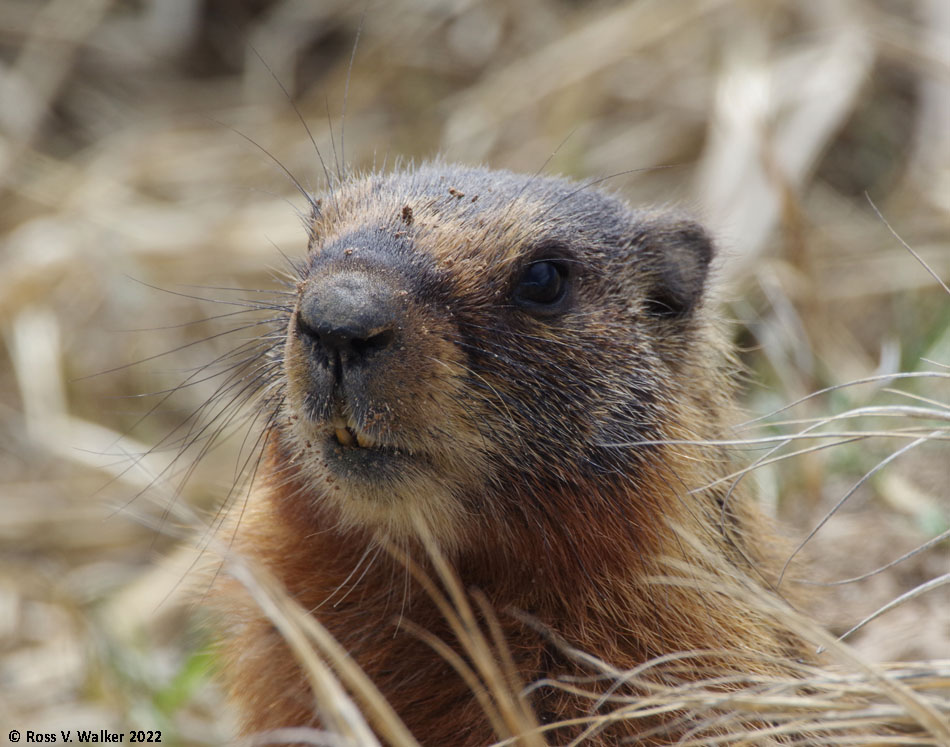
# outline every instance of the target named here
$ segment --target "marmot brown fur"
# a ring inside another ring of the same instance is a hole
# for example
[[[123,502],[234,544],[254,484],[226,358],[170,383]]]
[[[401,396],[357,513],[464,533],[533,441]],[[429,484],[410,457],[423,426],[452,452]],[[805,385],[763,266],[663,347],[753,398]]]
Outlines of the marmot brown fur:
[[[735,468],[721,445],[730,415],[732,357],[705,298],[713,245],[701,226],[673,212],[633,210],[611,196],[566,180],[438,164],[349,179],[312,204],[309,245],[269,385],[270,414],[264,456],[248,504],[237,506],[236,549],[268,568],[352,655],[423,745],[485,745],[497,738],[474,694],[445,658],[417,635],[420,628],[459,649],[451,629],[431,597],[406,570],[406,556],[431,571],[421,537],[434,542],[466,589],[477,589],[496,613],[518,675],[525,684],[591,673],[563,647],[592,653],[621,670],[673,652],[722,652],[695,659],[696,677],[774,666],[799,654],[796,638],[745,601],[690,582],[690,568],[704,578],[753,577],[769,564],[768,538],[755,515],[720,480]],[[280,635],[234,583],[220,580],[215,593],[224,621],[225,673],[248,732],[318,723],[307,680]],[[592,700],[553,686],[538,686],[529,699],[541,724],[591,715]],[[596,735],[599,744],[637,735],[633,725],[620,723]],[[547,734],[558,743],[580,733],[577,725]],[[664,743],[676,735],[659,730],[643,743]]]

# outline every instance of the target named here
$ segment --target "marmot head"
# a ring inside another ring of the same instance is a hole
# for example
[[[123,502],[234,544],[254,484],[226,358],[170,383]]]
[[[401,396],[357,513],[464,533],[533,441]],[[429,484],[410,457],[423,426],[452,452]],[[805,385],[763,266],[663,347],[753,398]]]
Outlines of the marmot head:
[[[434,163],[410,170],[352,179],[323,197],[309,222],[310,241],[284,346],[285,393],[277,436],[313,500],[331,505],[343,524],[364,526],[397,538],[425,529],[449,547],[462,543],[468,534],[531,520],[531,511],[554,511],[567,496],[635,490],[637,470],[649,468],[661,439],[710,436],[689,420],[708,417],[718,380],[707,351],[707,327],[700,312],[713,248],[700,226],[675,214],[633,211],[615,198],[570,181]]]

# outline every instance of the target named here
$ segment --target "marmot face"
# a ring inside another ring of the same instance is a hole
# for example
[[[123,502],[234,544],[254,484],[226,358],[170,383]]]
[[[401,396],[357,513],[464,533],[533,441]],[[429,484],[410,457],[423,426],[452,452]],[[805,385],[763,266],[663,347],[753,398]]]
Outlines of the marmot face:
[[[502,526],[521,495],[553,497],[623,483],[627,493],[637,464],[650,459],[651,447],[638,445],[690,431],[688,407],[703,407],[707,361],[689,351],[703,331],[696,317],[713,248],[700,227],[681,218],[632,211],[614,198],[563,180],[435,164],[413,170],[352,180],[325,196],[312,217],[309,250],[288,327],[284,358],[285,394],[277,437],[316,499],[333,507],[343,525],[366,527],[397,539],[425,529],[450,548],[487,524],[477,517],[493,517]]]

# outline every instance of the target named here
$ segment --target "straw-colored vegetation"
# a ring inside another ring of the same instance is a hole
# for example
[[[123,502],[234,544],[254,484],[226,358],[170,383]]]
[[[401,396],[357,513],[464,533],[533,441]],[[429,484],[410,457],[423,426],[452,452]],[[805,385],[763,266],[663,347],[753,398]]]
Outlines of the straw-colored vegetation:
[[[0,408],[0,730],[162,729],[165,744],[226,744],[230,721],[209,673],[214,664],[203,632],[188,623],[189,574],[199,548],[212,544],[215,513],[255,450],[249,419],[220,417],[229,394],[197,425],[174,429],[215,392],[214,377],[239,361],[225,356],[258,333],[243,304],[256,301],[305,245],[289,172],[307,188],[319,191],[325,172],[285,90],[307,122],[328,170],[390,168],[401,159],[444,158],[592,179],[638,203],[686,203],[720,238],[719,290],[748,370],[742,398],[751,421],[735,429],[736,446],[755,468],[741,474],[808,554],[817,610],[795,624],[828,653],[826,668],[802,670],[806,682],[747,682],[730,698],[700,682],[659,688],[641,672],[617,672],[585,651],[602,678],[564,685],[615,699],[616,717],[633,718],[664,709],[695,718],[695,744],[764,744],[785,734],[810,732],[807,744],[950,744],[950,498],[950,295],[937,279],[950,280],[950,5],[944,3],[699,0],[575,3],[564,0],[368,3],[347,89],[347,71],[364,4],[283,0],[0,0],[0,320],[3,335]],[[399,744],[411,743],[318,628],[254,570],[234,565],[312,667],[314,683],[343,732],[369,743],[368,722]],[[845,730],[890,723],[896,736],[847,740]],[[502,720],[523,718],[516,693],[491,701]],[[477,675],[505,685],[504,656]],[[833,639],[893,602],[840,646]],[[334,670],[360,706],[350,711]],[[489,631],[483,631],[479,650],[498,651]],[[196,448],[179,457],[179,442],[195,436]]]

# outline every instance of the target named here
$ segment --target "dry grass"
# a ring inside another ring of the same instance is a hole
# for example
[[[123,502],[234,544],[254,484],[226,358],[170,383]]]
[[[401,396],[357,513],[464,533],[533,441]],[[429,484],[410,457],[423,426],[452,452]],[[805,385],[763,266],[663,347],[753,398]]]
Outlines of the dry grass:
[[[211,664],[201,632],[189,627],[183,582],[194,559],[195,525],[184,507],[209,524],[249,449],[240,424],[197,464],[163,438],[216,388],[200,374],[170,399],[161,394],[256,332],[233,313],[258,290],[274,288],[286,255],[298,256],[305,240],[294,210],[302,204],[277,161],[309,188],[319,189],[324,175],[297,115],[255,50],[292,95],[331,171],[343,160],[359,169],[437,155],[531,172],[542,168],[596,181],[635,202],[686,203],[721,236],[720,296],[733,315],[749,376],[743,400],[752,417],[777,412],[735,431],[757,468],[738,477],[755,482],[763,504],[787,523],[812,559],[815,585],[861,579],[820,589],[817,620],[838,635],[922,583],[934,586],[889,610],[848,638],[853,647],[834,669],[810,673],[808,694],[793,683],[752,683],[725,705],[686,685],[618,705],[627,718],[655,705],[696,712],[699,720],[765,714],[790,729],[818,721],[829,736],[809,743],[844,744],[834,725],[868,718],[926,733],[880,744],[940,744],[941,732],[927,720],[950,712],[950,606],[947,539],[922,547],[947,532],[950,305],[942,287],[889,231],[888,222],[939,278],[950,279],[950,12],[942,0],[917,3],[693,0],[576,4],[558,0],[376,3],[367,12],[346,101],[345,144],[340,125],[347,67],[362,8],[346,2],[0,0],[0,314],[4,344],[0,396],[0,729],[161,728],[171,744],[226,744],[229,721],[208,673]],[[333,665],[329,647],[259,579],[283,616]],[[349,698],[315,662],[315,685]],[[358,708],[346,728],[369,739]],[[866,575],[920,546],[922,551],[878,574]],[[834,644],[803,620],[817,646]]]
[[[451,647],[406,621],[405,628],[437,648],[469,683],[495,727],[499,745],[534,746],[565,727],[582,727],[579,736],[562,744],[581,745],[618,721],[642,723],[642,738],[664,738],[667,729],[678,730],[684,722],[690,728],[674,743],[696,747],[719,745],[944,745],[950,743],[950,660],[874,664],[812,621],[768,594],[747,579],[701,578],[690,568],[670,567],[670,575],[655,581],[660,588],[677,583],[697,584],[705,592],[752,600],[777,625],[787,626],[828,653],[822,668],[803,664],[787,676],[713,676],[697,680],[695,667],[706,658],[716,661],[723,651],[687,652],[660,657],[629,671],[619,670],[589,652],[574,650],[555,636],[551,639],[591,675],[569,680],[538,681],[525,688],[518,683],[503,641],[494,627],[492,612],[477,595],[470,599],[449,567],[431,546],[439,581],[417,575],[444,612],[467,658],[463,661]],[[309,674],[320,717],[331,735],[345,735],[348,744],[375,745],[380,743],[369,730],[369,721],[387,744],[410,747],[418,744],[382,696],[315,618],[298,605],[268,573],[233,556],[227,563],[292,647],[296,656]],[[591,716],[539,726],[523,699],[534,689],[555,687],[590,700]],[[255,743],[328,744],[335,738],[318,729],[285,729],[259,735]],[[473,600],[488,621],[485,630],[477,624]],[[664,715],[670,720],[656,727],[655,717]],[[747,652],[751,673],[756,653]],[[702,542],[693,541],[695,552],[702,552]],[[729,658],[744,654],[729,651]]]

